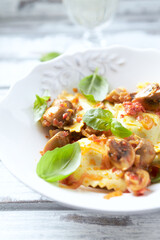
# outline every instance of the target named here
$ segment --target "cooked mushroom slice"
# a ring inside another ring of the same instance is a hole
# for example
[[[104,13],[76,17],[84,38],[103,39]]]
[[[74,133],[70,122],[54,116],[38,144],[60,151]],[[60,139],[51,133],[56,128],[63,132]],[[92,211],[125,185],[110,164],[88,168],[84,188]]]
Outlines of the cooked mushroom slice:
[[[130,143],[123,139],[123,140],[112,137],[112,138],[109,139],[107,143],[108,148],[108,152],[107,154],[108,158],[113,165],[118,168],[122,170],[126,170],[130,168],[133,164],[135,159],[135,152],[133,148]]]
[[[137,167],[147,168],[152,162],[154,160],[156,153],[153,145],[150,140],[142,138],[138,137],[140,136],[133,135],[129,137],[128,136],[127,140],[132,146],[134,148],[136,155],[136,157],[134,165]]]
[[[102,135],[102,131],[96,130],[95,130],[92,128],[88,126],[84,126],[81,131],[83,136],[88,137],[93,134],[96,134],[94,135],[98,136]]]
[[[133,101],[137,101],[141,103],[147,111],[148,110],[159,110],[160,108],[160,88],[159,84],[155,83],[153,83],[148,85],[135,95],[135,96]]]
[[[63,129],[57,129],[59,128],[55,129],[50,129],[49,131],[49,135],[51,139],[55,134],[56,134],[61,131],[63,131]]]
[[[62,100],[56,99],[53,103],[51,107],[47,109],[43,116],[44,121],[43,119],[42,125],[45,126],[45,124],[47,127],[49,124],[59,128],[61,128],[64,126],[72,124],[73,120],[73,118],[75,111],[73,106],[71,102],[67,100]],[[47,126],[46,123],[47,122],[48,125]]]
[[[82,135],[86,137],[90,137],[92,135],[101,136],[108,137],[112,135],[111,131],[110,130],[104,131],[95,130],[92,128],[88,126],[84,125],[82,129],[81,130]]]
[[[77,141],[83,137],[84,136],[80,133],[82,132],[70,132],[70,136],[71,142],[73,142]]]
[[[154,147],[152,143],[148,140],[143,138],[141,138],[139,142],[139,143],[135,149],[136,153],[136,155],[139,155],[140,157],[138,163],[135,165],[144,168],[148,167],[151,164],[155,157],[156,153],[154,149]]]
[[[48,151],[50,151],[58,147],[64,147],[62,146],[66,145],[70,143],[70,136],[68,132],[66,131],[61,131],[56,134],[48,141],[43,150],[43,154]]]
[[[123,103],[125,101],[131,101],[132,99],[130,95],[127,91],[126,89],[122,88],[119,88],[112,90],[107,96],[105,100],[106,100],[112,103]]]
[[[146,191],[146,187],[150,184],[150,177],[148,172],[144,170],[140,169],[136,169],[133,171],[128,171],[126,172],[124,178],[125,176],[126,186],[127,184],[127,189],[131,192],[132,192],[136,195],[140,195],[144,193]]]

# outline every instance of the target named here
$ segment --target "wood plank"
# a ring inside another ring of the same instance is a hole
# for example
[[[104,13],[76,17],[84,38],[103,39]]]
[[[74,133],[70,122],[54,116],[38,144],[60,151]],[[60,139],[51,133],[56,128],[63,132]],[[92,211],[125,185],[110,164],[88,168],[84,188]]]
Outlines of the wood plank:
[[[8,211],[13,210],[11,211],[30,210],[28,211],[35,210],[66,210],[70,208],[68,208],[63,206],[54,201],[52,201],[45,197],[37,193],[30,189],[14,177],[6,168],[0,160],[0,211]]]
[[[20,19],[28,18],[37,19],[43,17],[43,19],[54,19],[58,17],[65,17],[66,19],[66,10],[63,5],[61,0],[45,0],[47,1],[39,0],[6,0],[0,2],[0,18],[9,18],[13,19],[13,18],[17,17]],[[121,0],[119,6],[117,15],[123,16],[121,15],[127,15],[131,17],[139,15],[142,18],[150,18],[151,14],[154,18],[158,18],[160,10],[160,1],[158,0]]]
[[[50,201],[44,200],[40,201],[34,200],[36,201],[27,201],[21,202],[23,201],[11,202],[0,202],[0,211],[47,211],[54,211],[52,210],[60,211],[64,210],[69,211],[72,209],[63,206],[59,204],[54,201]]]
[[[40,38],[45,39],[51,35],[55,38],[58,33],[62,36],[66,36],[70,37],[70,39],[77,37],[81,37],[82,33],[83,33],[82,29],[78,26],[73,24],[68,20],[61,19],[56,21],[48,21],[40,19],[38,20],[32,20],[26,19],[22,21],[17,20],[19,19],[15,19],[13,20],[1,20],[0,23],[0,36],[4,37],[8,35],[12,35],[17,36],[17,34],[21,36],[26,36],[26,38],[32,37],[33,40],[38,37],[42,37]],[[148,15],[151,17],[143,20],[140,16],[134,19],[133,18],[129,18],[124,16],[123,18],[115,18],[113,22],[109,27],[104,30],[105,31],[109,33],[115,33],[121,31],[127,31],[142,30],[140,31],[157,30],[158,33],[159,31],[159,18],[155,19],[154,20],[155,15]],[[55,47],[55,45],[52,46]]]
[[[68,208],[61,205],[54,201],[52,201],[41,195],[35,192],[27,187],[13,176],[5,167],[0,160],[0,189],[0,211],[8,211],[13,210],[11,211],[30,210],[28,211],[35,210],[67,210]]]
[[[160,222],[159,217],[159,213],[135,216],[108,216],[100,214],[81,211],[60,211],[62,212],[56,211],[9,211],[7,212],[1,212],[0,217],[0,233],[1,239],[6,240],[12,240],[14,239],[19,240],[23,239],[24,240],[32,239],[33,240],[39,240],[43,239],[46,240],[50,239],[55,240],[59,239],[68,240],[77,240],[81,239],[86,240],[94,240],[92,239],[101,240],[115,240],[120,239],[129,240],[140,240],[144,239],[151,240],[159,240],[160,230],[159,226]]]

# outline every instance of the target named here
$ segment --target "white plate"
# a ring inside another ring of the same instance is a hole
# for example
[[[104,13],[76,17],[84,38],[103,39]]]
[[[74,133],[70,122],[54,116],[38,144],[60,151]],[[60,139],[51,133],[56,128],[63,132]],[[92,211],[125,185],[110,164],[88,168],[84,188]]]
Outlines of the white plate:
[[[34,123],[33,118],[32,106],[35,99],[35,94],[41,94],[48,88],[54,98],[63,90],[69,90],[76,86],[81,78],[89,74],[97,67],[99,68],[99,73],[107,77],[110,84],[111,88],[123,86],[130,90],[134,90],[137,83],[145,81],[153,82],[151,81],[159,82],[160,78],[160,52],[155,50],[144,50],[130,49],[117,46],[99,50],[89,50],[84,52],[76,53],[72,55],[64,55],[56,59],[46,63],[40,64],[29,76],[15,84],[10,91],[7,97],[1,102],[0,107],[1,118],[0,119],[0,157],[11,172],[27,185],[38,192],[48,197],[66,205],[78,208],[82,208],[117,214],[122,214],[137,213],[142,211],[153,210],[160,208],[160,184],[155,184],[150,187],[151,192],[144,196],[136,197],[131,194],[124,194],[120,197],[112,198],[106,201],[103,197],[105,193],[97,193],[80,189],[74,190],[63,189],[53,184],[48,183],[41,179],[36,174],[36,165],[40,157],[40,150],[42,150],[47,140],[43,129],[38,125]]]

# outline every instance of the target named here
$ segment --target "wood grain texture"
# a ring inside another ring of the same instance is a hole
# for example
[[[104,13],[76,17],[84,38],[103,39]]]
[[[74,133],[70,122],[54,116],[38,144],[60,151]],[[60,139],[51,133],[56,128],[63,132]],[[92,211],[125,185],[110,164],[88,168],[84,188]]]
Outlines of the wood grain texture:
[[[38,200],[30,201],[32,200],[23,201],[23,202],[19,200],[15,202],[14,201],[6,202],[0,202],[0,211],[56,211],[54,210],[59,211],[64,210],[69,211],[73,208],[68,208],[59,204],[58,203],[54,201],[44,200],[36,201]],[[76,211],[75,209],[74,211]]]
[[[26,210],[24,211],[39,210],[49,210],[47,211],[54,210],[61,210],[68,209],[68,208],[61,205],[54,201],[52,201],[30,189],[13,176],[6,168],[0,160],[0,211],[11,211],[9,210],[15,211]],[[1,89],[0,92],[1,94]]]
[[[146,215],[142,215],[137,218],[137,216],[122,216],[118,217],[114,216],[107,216],[99,214],[81,211],[60,211],[15,211],[9,211],[7,212],[1,212],[0,217],[0,233],[1,239],[6,240],[11,240],[15,239],[18,240],[30,240],[28,239],[37,240],[46,240],[50,239],[55,240],[59,239],[66,240],[94,240],[116,240],[120,239],[141,240],[159,240],[160,229],[157,224],[159,221],[159,213]]]
[[[6,0],[1,0],[0,5],[0,17],[1,19],[5,18],[11,18],[11,19],[15,18],[22,19],[30,17],[34,19],[38,18],[43,17],[43,19],[50,19],[66,17],[66,11],[63,5],[61,0]],[[118,10],[117,15],[123,17],[128,16],[130,20],[131,20],[135,19],[138,15],[140,19],[148,19],[152,20],[158,18],[160,11],[160,1],[158,0],[120,0],[119,6]]]

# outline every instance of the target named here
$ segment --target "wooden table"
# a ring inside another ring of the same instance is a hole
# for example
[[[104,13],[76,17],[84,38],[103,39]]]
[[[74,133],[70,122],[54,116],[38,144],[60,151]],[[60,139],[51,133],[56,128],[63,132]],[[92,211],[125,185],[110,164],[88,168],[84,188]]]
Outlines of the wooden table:
[[[86,211],[70,209],[62,206],[34,192],[17,180],[5,167],[0,161],[0,239],[24,240],[34,239],[32,240],[50,239],[55,240],[60,239],[64,240],[93,239],[100,240],[134,239],[138,240],[149,239],[160,239],[160,211],[153,213],[142,214],[137,216],[110,216]],[[72,25],[66,18],[62,16],[56,20],[35,18],[22,19],[12,18],[1,18],[0,25],[0,100],[4,97],[12,83],[23,77],[35,66],[39,63],[39,59],[42,53],[49,51],[58,51],[63,52],[69,49],[76,48],[75,40],[81,36],[82,31]],[[137,0],[131,1],[124,1],[128,7],[129,3],[136,7],[129,12],[129,7],[119,12],[115,21],[105,33],[105,37],[109,44],[120,44],[135,47],[152,47],[160,49],[160,30],[159,13],[160,5],[157,0],[154,0],[153,9],[150,1],[139,1],[140,10],[136,4]],[[142,2],[149,4],[147,10],[142,7]],[[22,5],[28,1],[21,1]],[[151,9],[152,14],[149,14]]]

